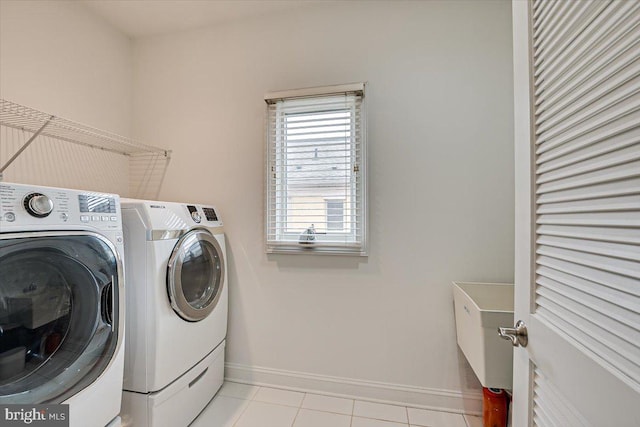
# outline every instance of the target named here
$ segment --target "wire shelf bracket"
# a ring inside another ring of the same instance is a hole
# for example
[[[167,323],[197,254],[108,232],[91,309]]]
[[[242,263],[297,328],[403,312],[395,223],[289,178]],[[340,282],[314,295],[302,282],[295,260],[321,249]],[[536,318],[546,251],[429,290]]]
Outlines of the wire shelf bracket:
[[[27,140],[20,148],[0,169],[0,182],[2,179],[2,174],[20,155],[37,137],[51,121],[54,117],[53,115]]]
[[[143,143],[106,131],[53,115],[19,104],[0,98],[0,126],[25,132],[31,136],[21,145],[9,159],[0,165],[0,181],[4,180],[3,175],[9,166],[16,161],[33,142],[38,139],[48,138],[94,149],[126,156],[129,160],[130,169],[132,178],[129,184],[130,197],[157,196],[163,181],[171,156],[171,151]]]

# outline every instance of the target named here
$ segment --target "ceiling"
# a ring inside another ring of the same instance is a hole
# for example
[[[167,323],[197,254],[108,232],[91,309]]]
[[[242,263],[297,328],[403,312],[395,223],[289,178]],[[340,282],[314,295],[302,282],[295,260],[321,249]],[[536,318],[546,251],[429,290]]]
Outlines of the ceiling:
[[[319,0],[312,1],[298,0],[99,0],[83,0],[84,4],[95,13],[103,17],[111,24],[132,38],[175,32],[216,24],[249,17],[281,12],[313,4],[327,2]]]

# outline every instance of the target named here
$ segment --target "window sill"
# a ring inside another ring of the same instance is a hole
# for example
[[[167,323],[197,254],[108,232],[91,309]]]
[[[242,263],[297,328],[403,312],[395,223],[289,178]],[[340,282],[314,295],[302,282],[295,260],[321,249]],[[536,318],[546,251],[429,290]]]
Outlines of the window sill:
[[[358,247],[351,248],[347,247],[340,247],[320,245],[306,245],[294,244],[288,245],[284,244],[275,246],[271,245],[267,245],[266,252],[268,254],[279,254],[302,255],[331,255],[346,256],[367,257],[368,253],[365,249]]]

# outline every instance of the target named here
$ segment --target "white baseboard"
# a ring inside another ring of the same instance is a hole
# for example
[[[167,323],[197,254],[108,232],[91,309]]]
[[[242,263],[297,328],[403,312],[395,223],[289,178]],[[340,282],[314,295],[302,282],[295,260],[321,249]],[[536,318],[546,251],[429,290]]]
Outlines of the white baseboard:
[[[482,407],[482,393],[473,391],[467,392],[437,389],[329,376],[230,363],[225,363],[225,380],[248,384],[273,387],[333,396],[350,398],[427,409],[475,415],[481,415]]]

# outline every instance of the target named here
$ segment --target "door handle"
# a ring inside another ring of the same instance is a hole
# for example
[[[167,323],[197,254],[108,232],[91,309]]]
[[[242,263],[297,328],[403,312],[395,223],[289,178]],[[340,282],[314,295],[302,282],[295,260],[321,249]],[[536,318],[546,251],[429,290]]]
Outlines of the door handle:
[[[526,347],[528,343],[528,334],[526,324],[522,320],[518,320],[514,328],[508,328],[502,327],[498,328],[498,335],[502,338],[507,340],[511,340],[513,347]]]

